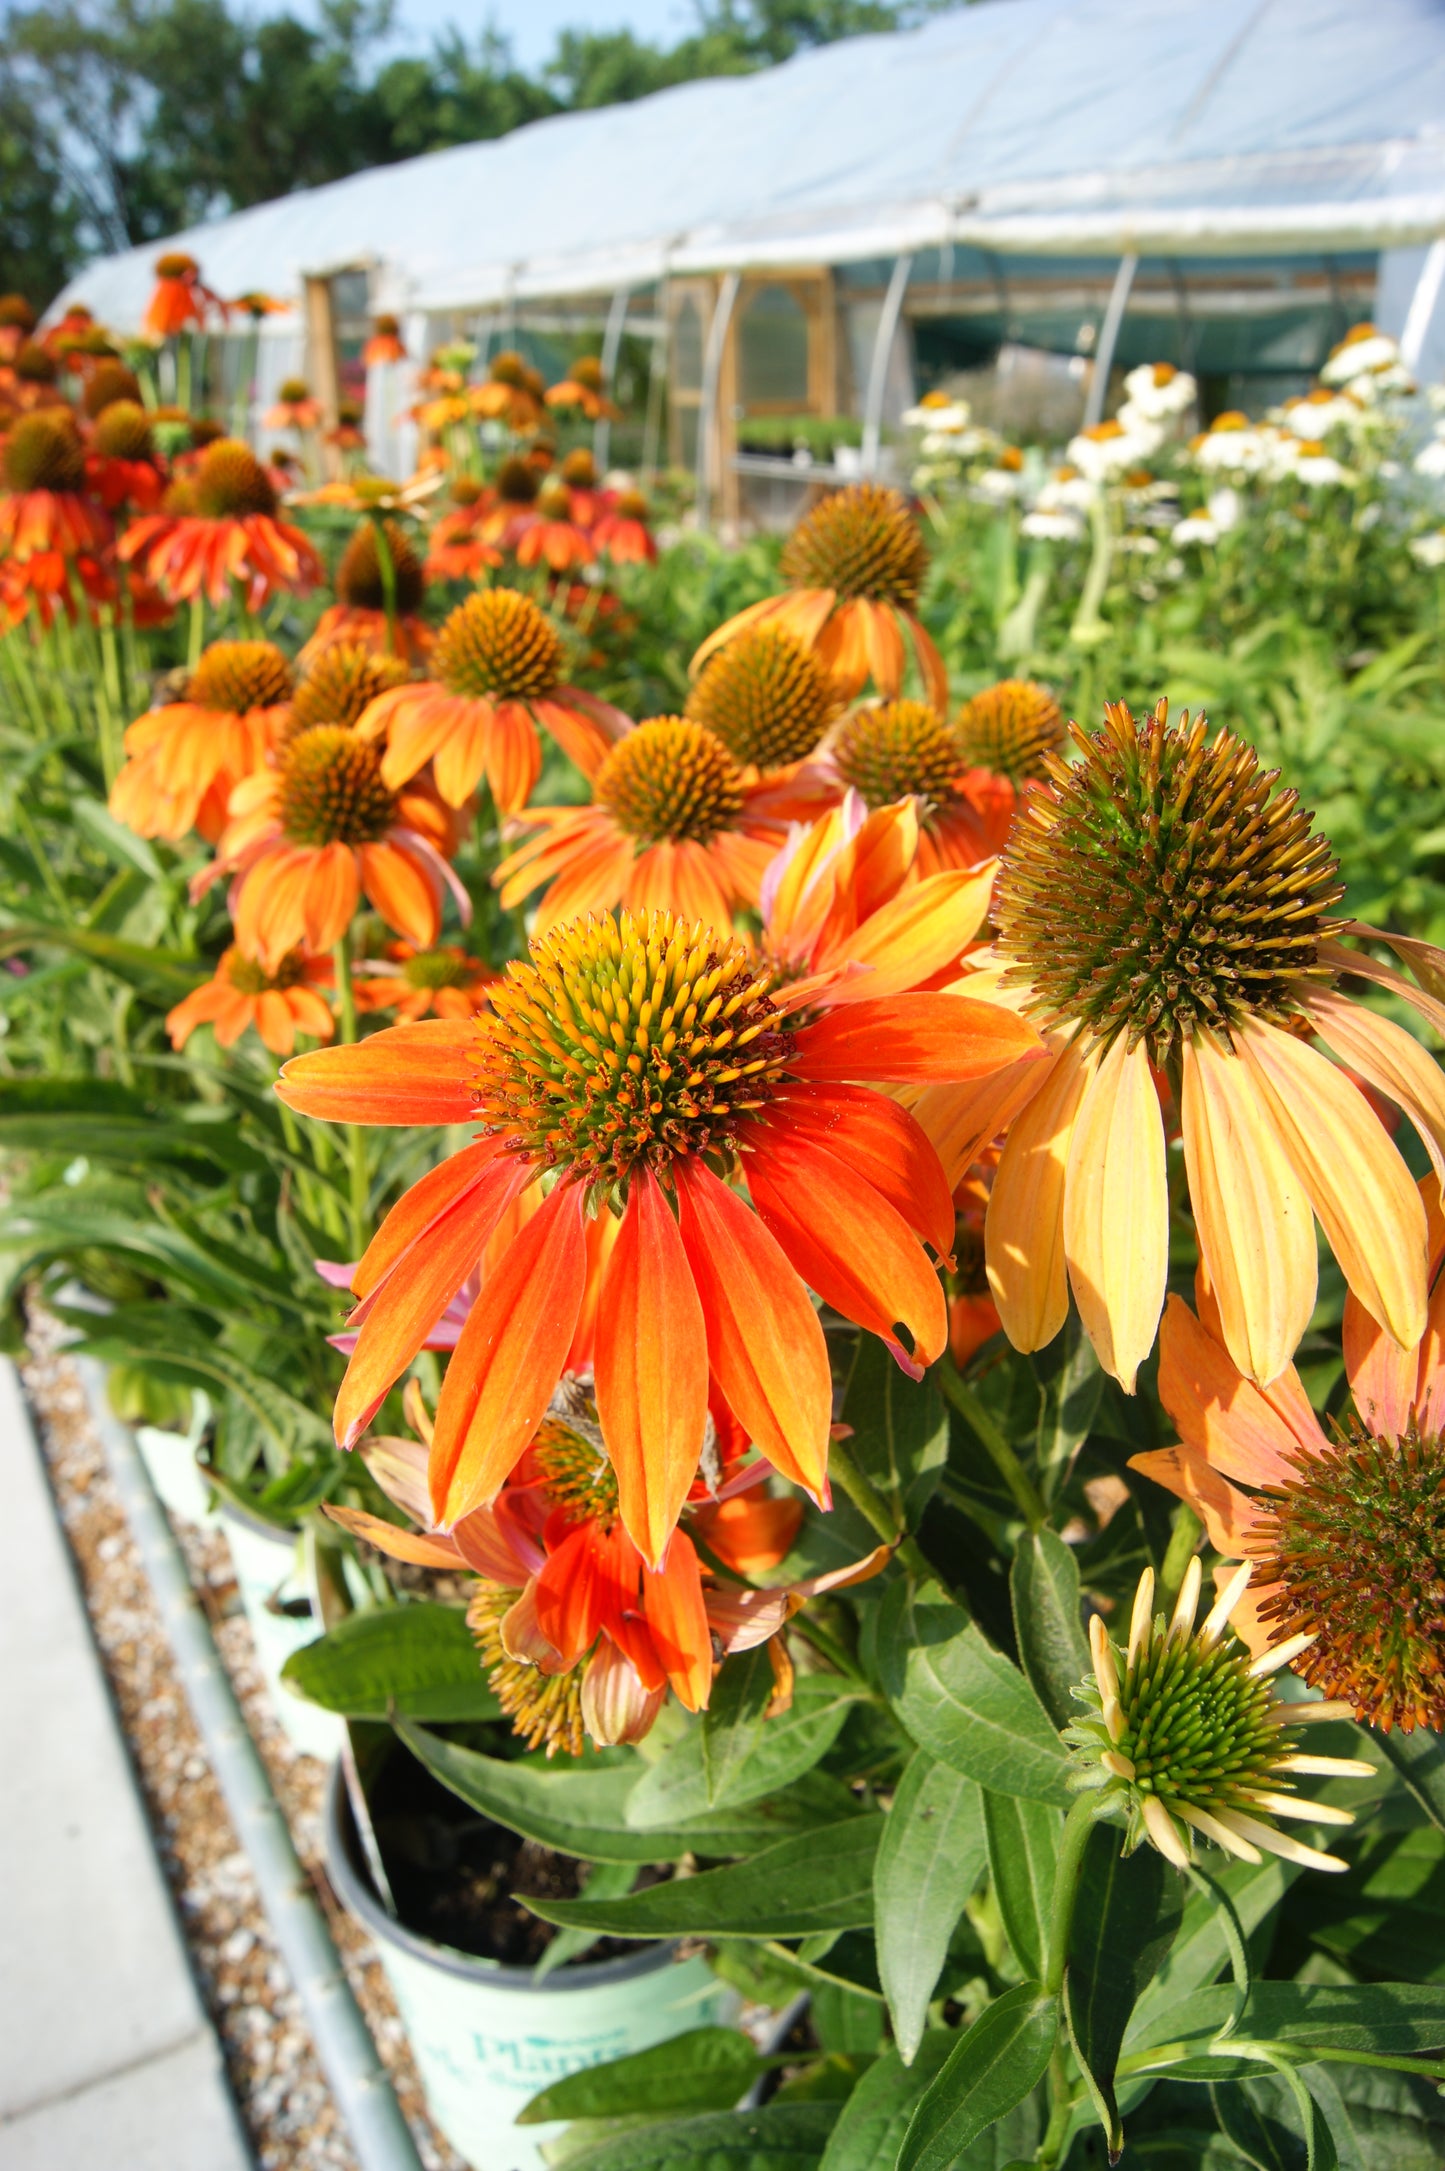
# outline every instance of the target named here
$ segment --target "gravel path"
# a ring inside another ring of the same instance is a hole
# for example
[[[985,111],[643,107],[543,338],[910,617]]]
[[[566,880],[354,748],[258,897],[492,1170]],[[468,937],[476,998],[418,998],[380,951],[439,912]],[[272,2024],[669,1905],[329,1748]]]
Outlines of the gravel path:
[[[336,2114],[299,2005],[261,1909],[252,1876],[205,1756],[74,1369],[57,1350],[61,1330],[43,1316],[33,1323],[32,1356],[20,1369],[38,1424],[52,1484],[105,1668],[208,2009],[218,2030],[231,2082],[263,2171],[354,2171],[356,2160]],[[275,1720],[258,1673],[225,1542],[218,1529],[175,1522],[222,1657],[345,1962],[347,1977],[372,2029],[428,2171],[467,2171],[426,2116],[408,2044],[370,1940],[335,1901],[323,1869],[323,1765],[293,1750]]]

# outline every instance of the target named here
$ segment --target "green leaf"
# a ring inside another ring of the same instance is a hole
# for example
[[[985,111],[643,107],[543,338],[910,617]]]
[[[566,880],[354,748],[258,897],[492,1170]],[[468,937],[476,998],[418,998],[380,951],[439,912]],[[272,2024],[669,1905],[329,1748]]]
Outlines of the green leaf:
[[[1112,1826],[1095,1824],[1087,1839],[1069,1944],[1064,2000],[1069,2035],[1099,2113],[1112,2157],[1123,2147],[1123,2130],[1113,2082],[1127,2025],[1140,1992],[1152,1980],[1180,1925],[1184,1905],[1180,1881],[1152,1848],[1142,1848],[1126,1858],[1121,1852],[1121,1833]]]
[[[1045,1804],[984,1789],[983,1807],[991,1881],[1011,1948],[1026,1976],[1042,1975],[1063,1820],[1059,1812]]]
[[[1422,1727],[1405,1735],[1395,1730],[1370,1736],[1372,1745],[1383,1750],[1406,1786],[1435,1825],[1445,1830],[1445,1738]]]
[[[912,2065],[906,2067],[897,2049],[889,2050],[872,2064],[847,2099],[824,2153],[819,2171],[893,2171],[903,2139],[918,2104],[939,2073],[954,2044],[948,2031],[936,2030],[924,2036]]]
[[[1212,1982],[1231,1962],[1228,1921],[1210,1894],[1195,1892],[1188,1897],[1179,1931],[1154,1980],[1142,1992],[1127,2033],[1126,2043],[1163,2040],[1172,2025],[1172,2015],[1195,1991]],[[1226,1892],[1246,1939],[1267,1924],[1300,1871],[1271,1855],[1258,1866],[1232,1860],[1211,1871],[1211,1881]]]
[[[639,1891],[619,1900],[558,1902],[528,1899],[528,1908],[545,1920],[618,1936],[638,1938],[715,1935],[781,1939],[868,1925],[873,1915],[872,1874],[883,1818],[874,1814],[792,1837],[742,1861]]]
[[[262,1157],[236,1137],[230,1125],[189,1122],[172,1110],[162,1112],[118,1082],[98,1079],[53,1078],[0,1080],[0,1147],[10,1151],[87,1156],[94,1160],[145,1163],[207,1160],[231,1170],[258,1171],[266,1166]]]
[[[1062,1332],[1028,1360],[1041,1393],[1041,1405],[1035,1440],[1035,1466],[1044,1500],[1051,1501],[1067,1477],[1076,1453],[1094,1424],[1105,1377],[1077,1312],[1072,1307]]]
[[[792,1708],[766,1721],[761,1713],[772,1686],[772,1670],[764,1649],[724,1666],[719,1682],[716,1707],[642,1774],[628,1803],[628,1821],[641,1829],[675,1825],[721,1806],[739,1806],[783,1790],[819,1761],[833,1745],[858,1695],[834,1675],[804,1676],[796,1682]]]
[[[1061,1730],[1079,1715],[1079,1707],[1070,1692],[1093,1670],[1088,1641],[1081,1624],[1079,1571],[1073,1550],[1051,1529],[1023,1533],[1013,1557],[1010,1582],[1013,1615],[1023,1672],[1055,1726]]]
[[[70,800],[70,812],[78,825],[89,832],[113,863],[133,869],[152,883],[164,880],[164,871],[153,846],[114,817],[101,801],[76,793]]]
[[[899,1720],[917,1743],[942,1762],[998,1792],[1056,1803],[1067,1802],[1065,1753],[1056,1731],[1024,1678],[936,1583],[911,1591],[900,1582],[884,1601],[891,1613],[878,1632],[887,1689]]]
[[[843,1406],[842,1419],[854,1429],[849,1448],[859,1466],[888,1500],[904,1529],[914,1528],[938,1482],[947,1459],[949,1436],[947,1408],[930,1375],[918,1383],[907,1376],[875,1335],[861,1335]]]
[[[397,1722],[396,1733],[435,1777],[483,1814],[542,1845],[594,1862],[649,1863],[676,1859],[691,1851],[704,1856],[740,1855],[771,1845],[781,1834],[819,1826],[839,1817],[839,1794],[845,1806],[851,1798],[829,1781],[812,1794],[801,1784],[780,1800],[716,1814],[673,1829],[636,1830],[626,1823],[626,1805],[636,1781],[636,1756],[605,1766],[585,1758],[577,1767],[563,1768],[492,1758],[446,1741],[404,1719]]]
[[[153,1000],[173,1005],[209,976],[204,966],[180,954],[135,943],[111,935],[75,926],[62,926],[34,918],[0,928],[0,956],[8,957],[35,947],[58,947],[110,971]]]
[[[1300,2075],[1326,2118],[1344,2171],[1438,2171],[1445,2158],[1445,2105],[1434,2085],[1406,2073],[1317,2062]]]
[[[532,1970],[534,1982],[539,1984],[558,1969],[579,1958],[588,1951],[594,1941],[590,1931],[558,1929]],[[642,1866],[635,1864],[595,1863],[588,1866],[585,1889],[595,1897],[607,1898],[620,1897],[631,1891],[642,1871]]]
[[[915,2112],[897,2159],[897,2171],[950,2171],[962,2151],[1029,2094],[1047,2069],[1058,2031],[1058,2002],[1035,1981],[1023,1982],[987,2007],[964,2033]]]
[[[292,1654],[282,1669],[282,1678],[311,1702],[351,1718],[387,1719],[393,1708],[411,1717],[443,1723],[489,1720],[501,1714],[487,1680],[463,1608],[415,1601],[351,1614],[321,1637]]]
[[[1431,1825],[1408,1830],[1380,1832],[1366,1842],[1344,1876],[1331,1877],[1321,1892],[1313,1879],[1295,1914],[1300,1927],[1319,1946],[1348,1964],[1351,1974],[1445,1983],[1445,1834]]]
[[[736,2029],[710,2026],[688,2031],[636,2053],[570,2075],[542,2090],[516,2115],[518,2125],[649,2112],[655,2116],[733,2108],[763,2070],[751,2039]]]
[[[568,2162],[568,2171],[814,2171],[839,2111],[836,2101],[774,2103],[756,2110],[719,2112],[627,2132]]]
[[[986,1857],[982,1795],[976,1783],[917,1749],[905,1768],[886,1820],[874,1868],[875,1930],[879,1970],[904,2063],[911,2061],[924,2035],[927,2013],[955,1925],[981,1874]]]
[[[1445,2049],[1445,1986],[1390,1984],[1319,1984],[1266,1980],[1253,1983],[1231,2038],[1281,2045],[1296,2051],[1323,2049],[1404,2054]],[[1232,2018],[1237,2003],[1232,1985],[1215,1985],[1202,1990],[1153,2021],[1140,2050],[1165,2041],[1204,2048]]]

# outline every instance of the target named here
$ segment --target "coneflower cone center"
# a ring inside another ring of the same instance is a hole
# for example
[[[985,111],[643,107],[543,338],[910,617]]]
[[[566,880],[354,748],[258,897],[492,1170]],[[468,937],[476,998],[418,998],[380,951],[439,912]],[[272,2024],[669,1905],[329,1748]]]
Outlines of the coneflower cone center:
[[[1318,1639],[1295,1663],[1295,1670],[1327,1697],[1347,1699],[1361,1718],[1386,1728],[1445,1730],[1445,1445],[1438,1434],[1420,1434],[1413,1423],[1399,1442],[1377,1439],[1354,1423],[1344,1437],[1297,1462],[1297,1478],[1257,1499],[1263,1517],[1251,1550],[1259,1558],[1257,1581],[1281,1586],[1277,1595],[1261,1604],[1261,1616],[1281,1639],[1306,1630]]]
[[[200,707],[237,714],[285,703],[292,692],[291,667],[280,649],[266,641],[229,641],[215,643],[203,653],[187,687],[187,700]]]
[[[766,770],[800,761],[815,749],[840,705],[828,673],[811,650],[782,629],[763,627],[726,644],[709,662],[687,700],[687,716],[713,733],[738,763]]]
[[[239,518],[256,515],[274,515],[277,509],[276,492],[264,468],[247,446],[235,440],[221,439],[210,445],[203,455],[194,482],[196,501],[201,515],[212,519]]]
[[[956,731],[929,705],[912,699],[878,704],[858,711],[844,722],[833,747],[833,763],[844,783],[857,790],[871,812],[915,795],[934,805],[947,800],[963,763]]]
[[[350,728],[377,696],[407,681],[411,672],[401,658],[375,654],[359,643],[337,642],[325,647],[311,664],[292,699],[289,731],[294,737],[326,723]]]
[[[848,486],[822,501],[791,533],[779,561],[784,580],[792,587],[833,589],[841,600],[864,599],[911,611],[917,601],[929,558],[921,532],[904,498],[895,490],[869,482]]]
[[[382,612],[387,601],[375,525],[368,519],[354,532],[341,558],[336,581],[338,601],[346,608]],[[396,521],[383,521],[384,536],[392,563],[396,610],[405,617],[420,610],[425,588],[423,566],[405,530]]]
[[[533,699],[549,693],[560,678],[563,650],[559,637],[532,599],[510,589],[491,589],[471,595],[449,615],[440,632],[430,661],[433,674],[455,695],[481,699]]]
[[[268,974],[260,963],[233,949],[226,958],[226,975],[230,983],[240,993],[257,996],[269,992],[287,990],[301,983],[305,977],[305,962],[300,948],[291,951],[282,959],[275,972]]]
[[[983,767],[1021,782],[1043,776],[1048,756],[1062,744],[1064,728],[1060,707],[1048,690],[1032,681],[1006,680],[981,690],[960,711],[956,724],[963,759],[968,765]]]
[[[1243,1806],[1242,1789],[1281,1785],[1275,1768],[1291,1746],[1272,1717],[1273,1699],[1269,1681],[1250,1678],[1247,1655],[1233,1635],[1229,1634],[1207,1651],[1198,1642],[1157,1635],[1124,1673],[1119,1694],[1125,1727],[1116,1749],[1134,1764],[1138,1791],[1158,1795],[1167,1807],[1172,1797],[1203,1808]]]
[[[642,1165],[664,1175],[675,1158],[708,1155],[725,1167],[737,1152],[742,1131],[766,1104],[793,1051],[795,1035],[770,999],[771,978],[741,942],[665,911],[573,922],[531,940],[529,961],[513,964],[492,993],[492,1015],[479,1023],[475,1120],[519,1152],[610,1191]]]
[[[4,481],[10,490],[22,494],[34,491],[79,492],[85,480],[84,448],[68,411],[41,410],[18,420],[3,441]]]
[[[740,775],[725,747],[703,726],[677,717],[652,718],[624,737],[606,758],[594,781],[594,800],[641,849],[666,841],[706,843],[738,820],[744,802]]]
[[[320,726],[293,742],[282,769],[279,788],[281,825],[288,842],[315,848],[340,843],[354,848],[380,841],[397,820],[396,800],[381,778],[381,748],[360,739],[346,727]]]
[[[1318,944],[1339,926],[1327,914],[1344,893],[1327,839],[1311,833],[1312,817],[1242,741],[1222,729],[1210,740],[1204,715],[1169,725],[1164,701],[1141,724],[1122,703],[1106,707],[1106,729],[1093,737],[1071,727],[1082,758],[1070,767],[1054,756],[1048,767],[1053,788],[1026,806],[1010,840],[993,907],[1001,952],[1033,992],[1032,1009],[1052,1021],[1080,1023],[1108,1042],[1123,1031],[1132,1045],[1143,1038],[1156,1065],[1165,1065],[1183,1040],[1202,1028],[1221,1031],[1252,1016],[1284,1024],[1298,1011],[1294,980],[1318,972]]]
[[[153,457],[155,446],[149,418],[140,402],[117,398],[103,409],[95,427],[95,442],[98,450],[108,458],[137,461]]]
[[[555,1675],[543,1674],[538,1667],[510,1657],[502,1643],[500,1623],[522,1593],[483,1581],[476,1586],[467,1609],[467,1623],[479,1649],[484,1670],[502,1711],[512,1720],[514,1730],[529,1749],[544,1748],[549,1758],[558,1752],[580,1757],[585,1739],[581,1705],[582,1665]]]
[[[618,1486],[615,1472],[605,1453],[593,1395],[581,1382],[570,1380],[553,1400],[552,1411],[542,1422],[530,1449],[551,1504],[565,1511],[573,1522],[594,1521],[608,1532],[618,1513]],[[573,1405],[564,1415],[556,1414],[559,1401],[570,1399]]]
[[[477,976],[480,969],[474,960],[454,949],[443,948],[417,953],[404,961],[402,975],[409,985],[419,990],[435,990],[462,985]]]

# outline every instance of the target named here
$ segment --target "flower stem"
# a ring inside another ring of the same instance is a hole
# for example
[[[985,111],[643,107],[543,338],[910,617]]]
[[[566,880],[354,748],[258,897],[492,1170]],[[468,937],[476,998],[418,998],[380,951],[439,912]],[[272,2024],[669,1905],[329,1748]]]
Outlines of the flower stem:
[[[369,1207],[370,1195],[365,1132],[359,1125],[346,1125],[346,1131],[350,1186],[349,1196],[351,1244],[354,1258],[359,1261],[367,1246],[370,1222]],[[343,935],[334,946],[333,957],[340,1010],[340,1042],[353,1044],[358,1038],[356,1005],[347,937]]]
[[[1085,1846],[1094,1822],[1095,1801],[1087,1794],[1075,1800],[1066,1819],[1056,1865],[1043,1988],[1055,1998],[1062,1995],[1069,1940],[1081,1876]]]
[[[1181,1501],[1174,1512],[1170,1538],[1160,1570],[1158,1593],[1158,1604],[1167,1614],[1172,1612],[1188,1563],[1194,1552],[1203,1526],[1188,1503]]]
[[[950,1356],[945,1353],[935,1368],[935,1375],[944,1394],[967,1423],[995,1465],[1031,1532],[1042,1527],[1047,1517],[1039,1493],[1000,1428],[959,1373]]]
[[[191,599],[187,661],[188,669],[193,672],[199,667],[204,641],[205,602],[199,590]]]
[[[884,1542],[893,1547],[899,1560],[918,1581],[937,1580],[935,1571],[912,1537],[898,1528],[898,1520],[884,1497],[853,1459],[843,1443],[834,1441],[830,1449],[829,1472],[853,1505],[865,1518]]]

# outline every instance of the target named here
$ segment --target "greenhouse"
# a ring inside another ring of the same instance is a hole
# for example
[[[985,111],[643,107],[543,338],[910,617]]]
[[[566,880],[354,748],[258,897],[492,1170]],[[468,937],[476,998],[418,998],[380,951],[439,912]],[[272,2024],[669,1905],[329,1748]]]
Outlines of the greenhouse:
[[[1445,18],[1426,0],[1388,0],[1365,11],[1342,0],[1232,0],[1218,7],[1140,0],[1016,0],[947,14],[908,34],[844,40],[756,77],[696,82],[628,106],[562,117],[287,197],[173,237],[222,295],[273,289],[291,308],[263,325],[259,403],[299,369],[325,398],[361,393],[368,313],[396,313],[414,358],[460,335],[560,363],[580,333],[599,335],[609,375],[622,355],[629,463],[694,469],[714,510],[798,509],[786,476],[795,448],[854,473],[878,465],[882,435],[930,384],[989,385],[1000,420],[1028,430],[1103,413],[1112,370],[1164,358],[1197,375],[1205,410],[1261,406],[1303,387],[1350,323],[1374,316],[1427,375],[1444,352]],[[156,250],[149,247],[91,265],[66,292],[120,330],[140,325]],[[372,446],[395,472],[407,472],[416,448],[398,386],[375,374],[366,413]]]

